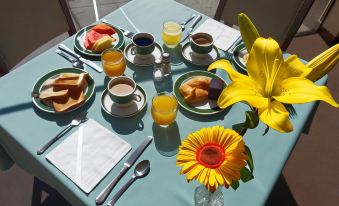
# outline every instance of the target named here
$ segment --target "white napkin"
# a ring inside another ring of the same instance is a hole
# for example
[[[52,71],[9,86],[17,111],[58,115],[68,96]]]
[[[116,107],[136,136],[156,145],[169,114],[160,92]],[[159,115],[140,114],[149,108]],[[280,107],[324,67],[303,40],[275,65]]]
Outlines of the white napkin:
[[[208,19],[198,27],[193,33],[203,32],[208,33],[213,37],[214,41],[214,45],[220,49],[226,51],[237,39],[240,35],[240,31],[237,30],[221,23],[212,19]]]
[[[45,158],[48,160],[85,192],[89,193],[100,181],[131,149],[131,145],[126,142],[115,134],[111,132],[92,119],[90,119],[77,127],[79,128],[68,137],[59,145],[50,152]]]

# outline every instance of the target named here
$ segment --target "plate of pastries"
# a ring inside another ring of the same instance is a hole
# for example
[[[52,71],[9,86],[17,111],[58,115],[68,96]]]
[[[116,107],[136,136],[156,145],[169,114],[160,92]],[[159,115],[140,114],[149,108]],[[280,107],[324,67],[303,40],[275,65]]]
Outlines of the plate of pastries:
[[[50,72],[46,74],[37,80],[32,89],[32,100],[34,105],[39,109],[46,112],[53,113],[66,113],[77,109],[83,106],[90,99],[94,92],[95,86],[93,78],[85,71],[80,69],[74,68],[62,68]]]
[[[117,48],[123,50],[123,48],[125,43],[123,34],[121,30],[115,26],[105,23],[100,23],[88,26],[83,28],[75,35],[74,44],[76,51],[82,54],[93,57],[100,57],[102,52],[103,51],[110,48]]]
[[[179,105],[186,110],[193,113],[203,115],[209,115],[218,113],[224,110],[217,106],[217,101],[223,89],[227,86],[224,80],[218,76],[210,72],[202,71],[191,71],[180,76],[176,81],[174,85],[174,93],[178,100]]]

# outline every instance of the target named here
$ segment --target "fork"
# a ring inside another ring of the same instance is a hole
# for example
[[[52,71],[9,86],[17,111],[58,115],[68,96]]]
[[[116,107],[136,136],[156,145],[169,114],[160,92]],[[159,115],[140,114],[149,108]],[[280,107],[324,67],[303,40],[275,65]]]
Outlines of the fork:
[[[60,134],[62,134],[69,129],[70,129],[81,124],[81,123],[86,121],[87,120],[86,116],[87,112],[84,112],[79,115],[74,119],[73,119],[71,123],[60,132],[53,138],[42,147],[38,150],[37,149],[37,154],[40,155],[42,154],[54,143],[63,135]]]
[[[124,36],[125,36],[131,39],[134,35],[135,33],[132,32],[128,30],[122,28],[118,26],[115,26],[122,31]],[[111,24],[105,19],[103,19],[102,22],[106,23],[107,24]]]
[[[234,54],[234,50],[235,48],[239,43],[240,42],[242,41],[242,37],[240,35],[234,42],[226,51],[225,53],[226,59],[231,60]]]

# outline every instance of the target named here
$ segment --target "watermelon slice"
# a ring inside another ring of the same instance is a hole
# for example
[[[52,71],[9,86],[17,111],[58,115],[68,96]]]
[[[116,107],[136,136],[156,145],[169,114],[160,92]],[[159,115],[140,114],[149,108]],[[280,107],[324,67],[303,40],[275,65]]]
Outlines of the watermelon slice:
[[[98,24],[91,29],[99,33],[104,34],[112,35],[116,33],[116,31],[111,27],[105,24]]]
[[[84,44],[85,48],[91,50],[96,41],[101,38],[105,36],[111,36],[107,34],[103,34],[99,33],[98,32],[94,30],[90,30],[90,31],[86,33]]]

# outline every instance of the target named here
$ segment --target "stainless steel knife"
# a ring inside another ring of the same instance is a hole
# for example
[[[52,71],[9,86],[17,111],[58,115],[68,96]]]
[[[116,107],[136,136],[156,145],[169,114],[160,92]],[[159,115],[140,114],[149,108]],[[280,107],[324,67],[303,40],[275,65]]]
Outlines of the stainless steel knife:
[[[194,20],[192,24],[188,29],[188,31],[187,29],[185,33],[185,30],[183,36],[184,38],[179,42],[181,43],[185,41],[191,34],[193,30],[197,23],[201,20],[202,16],[200,15],[198,15]]]
[[[110,183],[97,197],[95,200],[96,204],[98,205],[102,204],[115,186],[122,177],[131,167],[136,161],[148,145],[149,145],[153,138],[150,136],[149,136],[139,145],[137,149],[133,152],[125,163],[122,169],[119,173]]]
[[[58,47],[61,50],[73,56],[78,59],[82,62],[89,66],[98,72],[100,73],[104,70],[99,66],[97,65],[93,62],[82,57],[78,54],[77,54],[73,51],[63,44],[59,44]]]

